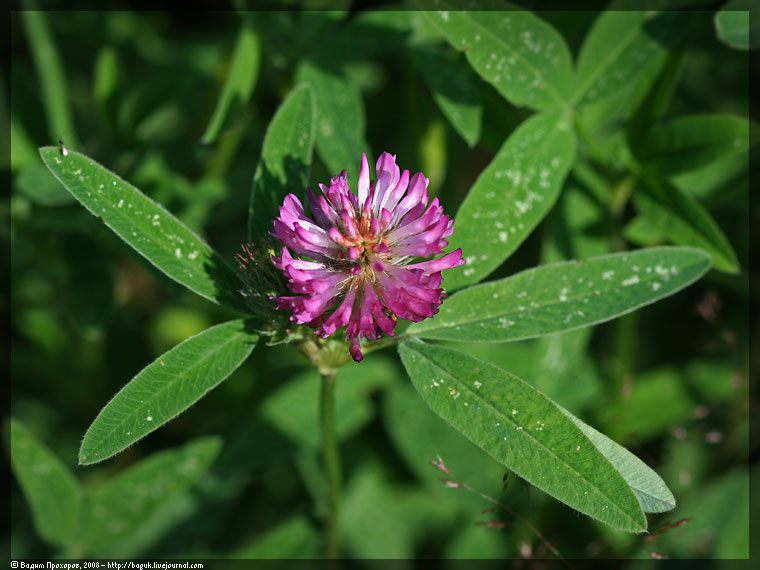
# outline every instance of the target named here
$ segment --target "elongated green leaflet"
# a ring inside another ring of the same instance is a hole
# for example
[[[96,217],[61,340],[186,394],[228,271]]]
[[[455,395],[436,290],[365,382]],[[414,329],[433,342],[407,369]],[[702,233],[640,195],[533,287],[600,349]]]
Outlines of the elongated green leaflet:
[[[701,204],[669,182],[644,173],[642,183],[635,188],[633,199],[635,207],[648,223],[655,227],[673,242],[679,245],[698,247],[703,249],[711,255],[714,269],[729,273],[737,273],[739,269],[738,260],[731,244],[710,214]]]
[[[442,304],[438,316],[410,326],[407,334],[433,339],[490,342],[512,341],[571,330],[606,321],[673,294],[693,282],[710,268],[710,256],[698,249],[675,247],[659,247],[540,266],[503,279],[471,287],[456,294]]]
[[[575,137],[568,123],[559,112],[537,114],[524,122],[511,134],[486,169],[482,171],[457,212],[455,219],[455,231],[450,240],[450,249],[461,247],[466,264],[445,273],[444,287],[449,291],[480,281],[512,254],[550,210],[555,202],[575,154]]]
[[[365,123],[365,113],[360,91],[357,86],[327,62],[304,60],[298,67],[296,78],[299,83],[310,85],[314,93],[317,111],[316,126],[316,146],[322,161],[328,168],[330,175],[337,175],[346,169],[350,187],[355,187],[361,162],[361,154],[368,151],[368,145],[364,139]]]
[[[242,285],[237,275],[218,254],[196,234],[164,208],[146,196],[138,189],[86,156],[71,150],[64,157],[57,147],[42,147],[39,152],[45,164],[56,177],[81,204],[99,218],[128,244],[169,277],[207,299],[248,313],[243,297],[238,292]]]
[[[419,48],[411,52],[413,63],[430,89],[434,99],[444,115],[462,138],[472,147],[479,141],[481,129],[482,107],[477,76],[471,71],[467,65],[436,50]]]
[[[185,490],[209,467],[220,451],[221,443],[218,438],[209,437],[196,439],[180,448],[163,451],[146,458],[100,487],[91,499],[86,537],[89,554],[103,557],[114,556],[123,558],[138,555],[162,536],[161,532],[188,514],[180,509],[172,509],[172,501]]]
[[[666,177],[700,169],[727,156],[741,154],[747,156],[748,150],[758,142],[750,139],[750,121],[742,117],[732,115],[710,114],[701,114],[680,117],[650,131],[646,138],[639,160],[647,169]]]
[[[76,147],[78,143],[64,68],[60,55],[48,26],[48,12],[40,10],[27,9],[19,12],[28,36],[28,42],[39,78],[43,105],[48,123],[48,131],[53,141],[62,138],[70,145]]]
[[[214,142],[223,128],[230,120],[248,101],[252,93],[257,78],[260,54],[259,44],[250,19],[246,19],[241,29],[230,64],[228,73],[212,117],[202,138],[204,145]]]
[[[473,69],[485,80],[491,84],[512,104],[540,110],[567,108],[573,89],[573,78],[570,52],[561,35],[550,25],[529,12],[488,9],[497,6],[507,7],[505,3],[479,1],[473,10],[463,11],[460,4],[449,0],[418,0],[417,4],[425,10],[425,14],[455,49],[464,52]]]
[[[557,404],[557,407],[575,424],[620,473],[630,486],[645,513],[655,513],[666,512],[674,509],[676,505],[675,499],[665,483],[654,471],[641,460],[629,451],[582,421]]]
[[[287,194],[294,193],[302,202],[306,196],[306,187],[309,182],[316,121],[316,110],[313,91],[309,85],[301,85],[292,90],[282,103],[269,124],[262,148],[259,163],[253,176],[253,185],[248,213],[248,240],[255,242],[272,229],[272,221],[276,218],[283,200]]]
[[[18,420],[11,419],[10,424],[11,437],[10,446],[12,468],[28,502],[33,516],[33,522],[40,536],[47,541],[60,546],[66,546],[76,537],[80,527],[80,518],[82,506],[82,492],[79,484],[72,474],[52,452],[46,447]]]
[[[186,340],[160,357],[137,374],[103,409],[85,434],[79,453],[80,464],[93,464],[108,458],[124,449],[181,413],[228,377],[251,354],[258,337],[248,331],[248,321],[234,320],[210,328]]]
[[[431,409],[473,442],[528,482],[575,509],[615,528],[631,532],[644,532],[648,523],[638,500],[625,479],[576,424],[551,400],[521,379],[493,365],[452,349],[411,341],[400,344],[399,351],[403,362],[416,388]]]
[[[659,57],[666,53],[667,49],[681,39],[687,28],[691,15],[687,13],[671,12],[650,13],[646,11],[626,11],[610,10],[601,13],[584,42],[579,55],[574,102],[582,105],[612,96],[633,87],[652,65],[657,65]]]

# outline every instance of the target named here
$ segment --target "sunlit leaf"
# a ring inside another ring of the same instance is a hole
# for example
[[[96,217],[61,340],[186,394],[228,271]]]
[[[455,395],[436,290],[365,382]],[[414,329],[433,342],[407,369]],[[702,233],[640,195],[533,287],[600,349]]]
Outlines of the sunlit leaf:
[[[18,420],[10,419],[10,437],[11,465],[17,480],[29,504],[36,530],[43,539],[59,546],[65,546],[78,536],[80,530],[82,503],[82,493],[79,483],[61,461]]]
[[[89,428],[83,439],[79,454],[80,464],[92,464],[109,458],[158,428],[185,410],[224,380],[250,355],[257,340],[257,335],[247,331],[247,321],[235,320],[215,326],[185,341],[161,356],[142,370],[106,405]]]
[[[675,499],[665,483],[650,467],[629,451],[582,421],[563,408],[558,405],[559,409],[576,424],[594,445],[612,464],[625,479],[638,499],[642,509],[646,513],[653,513],[666,512],[674,509],[676,505]]]
[[[647,527],[646,519],[638,500],[626,480],[571,419],[551,400],[519,378],[495,366],[451,349],[413,341],[403,343],[398,350],[415,387],[431,409],[476,444],[528,482],[571,507],[613,527],[631,532],[643,532]]]
[[[455,219],[455,231],[449,240],[451,249],[461,247],[466,264],[444,273],[444,286],[450,291],[478,282],[499,266],[525,239],[552,208],[575,154],[575,137],[568,122],[560,112],[551,112],[532,116],[519,126],[509,137],[488,166],[482,171],[457,212]]]
[[[160,537],[158,528],[166,532],[166,518],[172,518],[175,525],[179,520],[164,511],[179,494],[188,488],[211,464],[219,452],[222,443],[219,439],[210,437],[197,439],[180,448],[160,452],[143,460],[100,487],[92,497],[89,506],[89,516],[86,537],[90,553],[95,556],[124,558],[140,554]]]
[[[260,158],[254,177],[249,209],[248,232],[249,241],[257,242],[259,237],[269,232],[285,196],[289,193],[293,193],[301,199],[305,199],[311,164],[316,122],[316,108],[313,90],[308,85],[301,85],[291,91],[276,112],[268,127],[264,140]]]
[[[165,274],[206,299],[247,312],[243,297],[238,293],[241,283],[236,274],[212,248],[174,216],[135,187],[86,156],[71,150],[64,157],[57,147],[42,147],[40,153],[46,165],[69,192],[93,214],[97,216],[121,238]]]
[[[594,257],[585,260],[564,262],[535,267],[507,278],[470,287],[445,300],[436,316],[408,327],[407,334],[433,339],[490,342],[512,341],[576,329],[606,321],[673,294],[693,282],[706,272],[710,265],[710,257],[699,249],[675,247],[660,247]]]
[[[259,63],[259,43],[250,19],[246,18],[241,28],[224,84],[213,114],[200,142],[207,144],[214,142],[223,128],[248,101],[252,93],[257,78]]]
[[[501,2],[473,2],[467,6],[448,0],[418,0],[418,5],[454,48],[463,51],[475,71],[498,90],[512,104],[541,110],[566,108],[571,97],[573,86],[571,55],[563,38],[554,28],[530,12],[508,10],[509,5]]]

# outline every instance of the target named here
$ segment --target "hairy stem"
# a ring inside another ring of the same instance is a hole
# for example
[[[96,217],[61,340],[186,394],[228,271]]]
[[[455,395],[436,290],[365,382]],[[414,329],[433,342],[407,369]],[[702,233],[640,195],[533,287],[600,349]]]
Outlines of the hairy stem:
[[[332,559],[339,558],[338,529],[338,509],[340,489],[340,460],[338,452],[338,447],[335,429],[335,394],[336,374],[327,374],[323,373],[321,377],[321,393],[320,412],[323,448],[323,457],[327,487],[326,518],[326,533],[325,538],[326,545],[325,556]]]

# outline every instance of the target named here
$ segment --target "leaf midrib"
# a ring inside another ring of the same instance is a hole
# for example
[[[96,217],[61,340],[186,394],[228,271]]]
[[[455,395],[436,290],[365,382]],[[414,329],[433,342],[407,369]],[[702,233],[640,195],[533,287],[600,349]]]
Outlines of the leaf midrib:
[[[146,405],[153,401],[168,389],[176,385],[176,383],[181,381],[191,372],[196,368],[200,366],[230,344],[238,340],[243,333],[237,331],[235,335],[231,336],[224,342],[217,344],[204,354],[203,358],[197,361],[184,370],[181,375],[175,374],[173,380],[166,384],[147,401],[140,405],[131,413],[126,416],[104,436],[100,438],[101,443],[100,447],[103,447],[103,442],[112,437],[115,432],[122,428],[126,422],[140,415],[138,411],[146,408]],[[98,416],[93,423],[93,427],[113,401],[114,401],[131,386],[135,379],[155,365],[167,355],[163,355],[140,371],[125,387],[120,390]],[[173,351],[177,350],[190,341],[198,338],[210,329],[207,330],[187,339],[175,347]],[[174,417],[174,415],[160,423],[157,422],[154,427],[140,437],[142,437],[155,430]],[[86,455],[89,456],[100,448],[96,445],[91,452]],[[209,390],[207,389],[201,395],[205,394]],[[108,458],[106,457],[99,459],[102,460]],[[220,327],[225,325],[216,325]]]
[[[584,423],[559,404],[556,404],[559,410],[582,431],[587,438],[594,443],[591,437],[585,434],[584,427],[602,437],[602,441],[606,439],[618,446],[622,450],[630,454],[630,456],[639,461],[641,461],[623,447],[618,445],[612,440],[596,430],[592,427]],[[612,461],[607,454],[602,451],[600,447],[594,444],[597,448],[608,460],[612,465],[622,476],[633,490],[662,503],[666,504],[674,508],[675,506],[675,499],[670,495],[673,501],[672,503],[652,494],[636,485],[634,485],[618,467],[616,463]],[[650,471],[644,471],[645,475],[645,482],[650,483],[650,472],[651,472],[660,483],[665,483],[643,462],[641,462],[644,468]],[[669,489],[665,488],[670,493]]]
[[[64,187],[68,189],[84,207],[94,215],[100,218],[105,225],[165,275],[187,287],[200,296],[220,305],[220,300],[208,294],[201,291],[197,281],[188,279],[184,276],[169,274],[165,268],[159,265],[145,253],[144,249],[124,235],[103,217],[82,198],[71,190],[72,184],[66,184],[57,171],[66,174],[74,179],[74,184],[83,187],[85,191],[90,190],[93,196],[98,193],[98,188],[76,179],[76,175],[69,169],[58,169],[50,167],[46,160],[48,168]],[[105,174],[119,181],[134,196],[161,211],[167,219],[176,224],[182,231],[186,232],[185,238],[193,239],[198,245],[200,249],[205,249],[217,263],[221,263],[228,275],[234,275],[224,259],[219,256],[215,250],[180,220],[160,204],[154,201],[130,183],[83,154],[69,150],[70,155],[74,155],[83,160],[88,168],[93,167],[99,170],[98,175]],[[108,215],[112,220],[117,217],[120,222],[139,230],[142,237],[146,237],[170,258],[173,263],[178,263],[183,269],[195,272],[199,270],[205,275],[201,265],[184,257],[178,259],[169,245],[154,238],[154,232],[143,233],[141,226],[127,216],[119,212],[113,212]],[[114,205],[104,198],[94,198],[109,206]],[[223,293],[211,283],[212,292]],[[42,147],[55,152],[55,147]],[[240,307],[233,307],[239,311]],[[201,259],[200,254],[197,259]]]
[[[529,436],[533,440],[535,444],[542,448],[559,462],[567,467],[584,481],[596,492],[603,497],[631,522],[636,523],[635,519],[633,518],[595,485],[588,480],[584,475],[554,453],[540,441],[536,439],[532,433],[523,429],[522,433]],[[519,426],[511,417],[505,414],[488,401],[478,395],[468,387],[465,383],[454,376],[434,360],[418,351],[413,348],[408,348],[428,361],[462,387],[477,400],[516,426]],[[595,449],[620,477],[630,489],[630,485],[604,454],[602,454],[589,438],[576,426],[582,437],[586,439],[591,445]],[[536,390],[523,380],[516,376],[510,375],[515,379],[532,389]],[[508,467],[513,470],[519,475],[527,480],[524,476],[519,473],[512,465]],[[530,481],[535,487],[542,488],[536,482]],[[638,501],[634,494],[634,498],[638,505]],[[488,454],[493,456],[489,451]]]
[[[571,98],[571,105],[575,105],[581,101],[590,87],[611,65],[610,65],[624,50],[628,48],[639,35],[639,26],[633,29],[630,35],[626,37],[624,42],[619,42],[613,50],[602,61],[602,65],[597,66],[595,73],[592,73],[576,91]]]
[[[504,313],[499,313],[494,316],[485,318],[464,321],[419,331],[410,331],[410,334],[415,335],[425,332],[446,330],[464,325],[473,325],[501,318],[529,312],[534,309],[546,308],[577,301],[587,298],[598,297],[592,291],[591,293],[570,297],[565,301],[554,301],[542,304],[538,307],[534,307],[530,310],[516,310]],[[682,283],[681,286],[666,293],[674,293],[686,286],[694,280]],[[581,326],[591,326],[607,320],[613,317],[609,317],[598,321],[593,321]],[[685,271],[700,265],[696,263],[683,267],[678,271]],[[653,275],[650,279],[641,279],[639,283],[645,284],[653,280],[657,275]],[[637,305],[619,314],[624,314],[635,309],[642,305]],[[608,292],[620,286],[617,286],[606,289],[596,290]],[[651,302],[658,299],[656,297],[648,302]],[[522,338],[531,338],[529,337],[519,337]]]
[[[662,503],[671,507],[671,509],[676,507],[676,503],[668,501],[654,495],[649,492],[642,489],[630,483],[628,483],[631,488],[640,493],[660,503]],[[643,505],[642,508],[643,511]]]

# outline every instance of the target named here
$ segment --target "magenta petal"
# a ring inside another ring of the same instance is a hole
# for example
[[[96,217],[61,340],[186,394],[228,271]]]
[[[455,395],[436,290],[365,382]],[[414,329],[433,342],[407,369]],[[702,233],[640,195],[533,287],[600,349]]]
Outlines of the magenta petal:
[[[404,170],[402,173],[400,178],[395,187],[387,192],[384,201],[380,205],[381,208],[385,208],[389,211],[393,211],[396,207],[407,189],[410,175],[409,170]]]
[[[349,347],[349,351],[354,361],[359,362],[363,361],[363,355],[361,352],[359,339],[356,336],[350,339]]]
[[[439,272],[446,269],[457,267],[465,263],[462,255],[461,248],[448,253],[441,258],[408,265],[405,267],[420,269],[428,273]]]
[[[377,176],[377,181],[375,187],[376,193],[373,205],[373,210],[377,215],[383,203],[387,192],[391,191],[396,185],[399,180],[399,169],[395,161],[395,156],[385,152],[381,154],[376,164]]]
[[[367,197],[369,186],[369,168],[367,158],[365,153],[362,154],[361,166],[358,181],[358,201],[359,205],[363,205]]]
[[[342,303],[322,325],[319,332],[322,334],[332,335],[339,327],[345,326],[349,320],[353,309],[356,292],[356,288],[350,288]]]
[[[320,183],[321,196],[307,189],[311,217],[307,216],[300,201],[293,193],[285,197],[271,233],[284,246],[280,254],[272,256],[272,263],[287,276],[287,287],[295,295],[273,297],[278,309],[292,312],[290,320],[307,324],[325,338],[345,327],[351,355],[357,362],[363,358],[360,346],[361,338],[373,340],[385,335],[394,335],[397,317],[417,322],[436,314],[445,294],[441,287],[442,271],[464,264],[461,250],[450,252],[436,259],[421,259],[442,253],[448,238],[454,232],[454,224],[435,197],[428,206],[428,179],[420,172],[410,179],[409,170],[400,171],[394,155],[382,153],[376,163],[377,181],[371,181],[367,157],[363,154],[358,182],[358,196],[350,191],[345,171],[331,178],[329,186]]]

